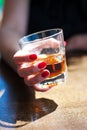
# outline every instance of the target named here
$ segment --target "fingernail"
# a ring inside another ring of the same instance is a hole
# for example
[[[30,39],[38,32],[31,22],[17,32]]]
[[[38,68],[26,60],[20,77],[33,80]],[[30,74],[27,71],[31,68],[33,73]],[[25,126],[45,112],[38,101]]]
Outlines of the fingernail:
[[[46,63],[44,62],[42,62],[38,64],[38,68],[41,69],[46,67]]]
[[[32,60],[36,60],[37,59],[37,55],[36,54],[33,54],[29,55],[29,58]]]
[[[41,76],[44,78],[48,77],[49,73],[50,75],[49,71],[45,70],[46,71],[42,72]]]

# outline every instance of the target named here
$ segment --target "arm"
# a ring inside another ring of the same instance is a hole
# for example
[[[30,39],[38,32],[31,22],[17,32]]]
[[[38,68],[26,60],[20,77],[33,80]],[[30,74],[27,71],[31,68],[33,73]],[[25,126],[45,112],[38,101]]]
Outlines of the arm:
[[[27,23],[28,17],[27,19],[28,13],[29,0],[6,0],[5,2],[4,9],[3,18],[1,23],[0,34],[0,51],[3,58],[15,71],[16,69],[16,68],[13,61],[13,56],[17,50],[19,50],[18,40],[21,39],[19,38],[26,34]]]
[[[22,65],[26,62],[28,62],[28,65],[29,65],[29,61],[30,62],[37,59],[37,56],[34,54],[29,55],[27,52],[22,52],[24,51],[20,50],[18,43],[19,39],[26,34],[27,23],[28,19],[27,19],[29,15],[27,14],[28,12],[28,7],[29,3],[27,2],[30,0],[6,0],[5,3],[4,10],[4,14],[3,19],[1,24],[0,33],[0,51],[4,60],[18,73],[20,77],[24,78],[25,84],[27,84],[27,86],[31,86],[34,87],[35,90],[40,91],[46,91],[51,88],[40,88],[36,85],[35,84],[42,81],[50,75],[48,74],[50,74],[48,70],[44,70],[46,67],[46,63],[40,62],[42,63],[37,63],[34,65],[29,66],[26,65],[26,66]],[[33,74],[38,73],[36,72],[40,72],[35,77],[29,78]],[[24,66],[24,68],[22,67]],[[40,66],[42,67],[39,67]]]

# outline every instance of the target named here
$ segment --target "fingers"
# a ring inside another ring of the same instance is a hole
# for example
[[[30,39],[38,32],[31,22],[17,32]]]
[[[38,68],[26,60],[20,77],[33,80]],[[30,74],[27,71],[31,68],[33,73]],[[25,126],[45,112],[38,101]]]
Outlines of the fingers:
[[[64,40],[64,46],[68,45],[67,44],[66,40],[65,42]]]
[[[30,75],[35,74],[46,68],[47,64],[46,66],[46,62],[42,61],[43,62],[38,62],[34,64],[25,63],[19,66],[17,71],[18,71],[19,76],[22,77],[26,77]]]
[[[41,91],[42,92],[46,91],[50,89],[49,87],[39,87],[39,85],[37,83],[44,81],[48,76],[49,78],[50,72],[49,71],[45,69],[46,70],[41,71],[40,73],[36,75],[32,75],[25,78],[24,79],[25,83],[27,86],[31,86],[37,91]]]
[[[35,60],[37,59],[37,55],[35,54],[29,54],[27,51],[21,50],[19,51],[15,54],[13,58],[15,63],[17,66],[17,71],[20,77],[24,78],[24,81],[27,86],[32,86],[36,91],[40,91],[43,92],[48,90],[50,88],[43,88],[45,87],[40,88],[37,83],[39,83],[43,81],[48,77],[49,77],[50,73],[49,71],[45,69],[47,65],[46,62],[42,61],[37,62]],[[34,61],[36,62],[32,62],[33,61]]]
[[[13,58],[15,63],[18,64],[20,64],[24,62],[29,62],[33,61],[37,59],[37,55],[35,54],[30,54],[26,51],[22,50],[18,50],[20,51],[17,51]]]
[[[47,39],[43,41],[43,44],[41,45],[48,47],[54,48],[58,48],[61,43],[62,42],[53,38],[51,38],[49,39],[47,41]]]

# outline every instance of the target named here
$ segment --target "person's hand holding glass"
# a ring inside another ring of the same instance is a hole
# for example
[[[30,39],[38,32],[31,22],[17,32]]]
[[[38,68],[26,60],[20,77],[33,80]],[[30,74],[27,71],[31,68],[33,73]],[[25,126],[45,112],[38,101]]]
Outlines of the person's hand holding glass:
[[[27,84],[27,85],[35,88],[35,90],[40,91],[46,91],[53,87],[54,86],[64,82],[66,78],[67,72],[66,59],[65,54],[65,50],[63,33],[62,29],[49,29],[51,30],[47,30],[35,33],[24,37],[19,40],[19,44],[21,48],[14,56],[14,60],[17,66],[17,68],[19,76],[24,78],[25,84]]]

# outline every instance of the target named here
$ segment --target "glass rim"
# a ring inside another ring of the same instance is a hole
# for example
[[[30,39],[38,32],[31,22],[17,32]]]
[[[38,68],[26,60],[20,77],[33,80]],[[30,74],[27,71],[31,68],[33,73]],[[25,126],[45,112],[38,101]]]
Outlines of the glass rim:
[[[39,39],[39,41],[48,39],[56,35],[63,33],[63,29],[61,28],[54,28],[52,29],[48,29],[40,31],[38,31],[34,33],[32,33],[28,35],[26,35],[19,39],[19,43],[20,45],[24,45],[28,43],[28,41],[24,41],[24,39],[27,39],[25,38],[30,37],[36,34],[44,33],[45,32],[55,30],[53,31],[58,30],[60,31],[53,34],[50,36],[45,37],[42,39],[43,38]],[[29,41],[30,44],[35,42],[35,40],[31,41]]]

